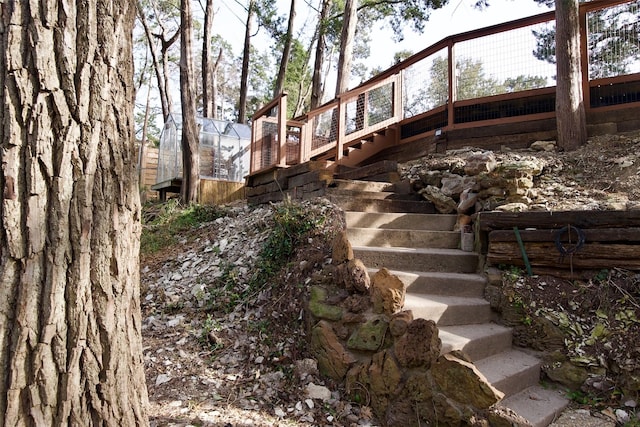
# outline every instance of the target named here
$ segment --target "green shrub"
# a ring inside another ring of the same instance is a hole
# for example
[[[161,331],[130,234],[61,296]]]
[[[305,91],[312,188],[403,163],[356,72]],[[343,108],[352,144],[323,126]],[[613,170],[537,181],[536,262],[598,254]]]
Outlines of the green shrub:
[[[185,207],[173,199],[161,204],[149,204],[143,208],[143,226],[140,250],[142,254],[152,254],[160,251],[165,248],[176,244],[180,234],[190,229],[195,228],[204,223],[213,221],[228,214],[227,210],[218,206],[201,205],[195,204]]]

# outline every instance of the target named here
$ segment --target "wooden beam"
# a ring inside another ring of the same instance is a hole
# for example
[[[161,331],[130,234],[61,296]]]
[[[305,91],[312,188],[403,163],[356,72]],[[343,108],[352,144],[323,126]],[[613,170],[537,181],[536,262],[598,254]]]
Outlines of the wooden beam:
[[[640,243],[640,228],[635,227],[631,228],[618,228],[584,229],[580,230],[584,233],[586,243],[597,242],[617,242]],[[524,242],[554,242],[560,229],[539,229],[537,230],[518,230],[521,237]],[[494,242],[516,242],[516,236],[514,230],[494,230],[489,233],[489,240],[490,244]],[[563,232],[562,242],[567,242],[567,235]],[[572,239],[577,239],[572,231]]]
[[[360,179],[375,175],[378,175],[390,172],[397,172],[397,162],[393,161],[385,160],[380,162],[379,162],[341,173],[336,176],[336,178],[343,179]]]
[[[539,267],[590,269],[598,269],[619,267],[635,270],[640,270],[640,245],[608,244],[593,243],[589,244],[585,243],[576,253],[563,255],[559,252],[554,243],[530,242],[524,245],[530,264]],[[515,242],[492,242],[489,246],[487,260],[494,265],[504,264],[522,266],[524,265],[519,245]]]
[[[631,211],[571,211],[549,212],[525,212],[521,213],[501,212],[481,212],[476,215],[480,230],[487,231],[499,229],[511,229],[516,226],[523,230],[528,228],[543,229],[558,229],[571,224],[576,227],[586,229],[590,228],[635,227],[640,227],[640,209]]]

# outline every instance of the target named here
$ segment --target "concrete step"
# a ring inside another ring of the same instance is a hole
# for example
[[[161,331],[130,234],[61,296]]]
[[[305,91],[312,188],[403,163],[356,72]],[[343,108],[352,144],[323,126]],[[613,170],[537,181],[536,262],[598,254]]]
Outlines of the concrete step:
[[[373,199],[362,199],[358,197],[341,195],[334,195],[329,192],[325,197],[342,208],[345,211],[375,212],[394,213],[406,212],[407,213],[413,213],[430,214],[435,212],[435,208],[431,202],[413,200]]]
[[[407,288],[404,310],[412,310],[414,318],[433,319],[438,325],[443,354],[456,350],[466,354],[488,381],[508,396],[500,403],[527,419],[536,427],[548,425],[557,413],[566,406],[566,400],[539,387],[540,361],[532,355],[512,348],[512,329],[491,322],[493,315],[489,304],[483,297],[486,281],[483,275],[476,274],[479,258],[476,253],[458,250],[460,234],[453,231],[457,216],[436,214],[432,205],[427,212],[423,201],[399,200],[406,196],[390,195],[391,185],[384,183],[370,183],[338,182],[329,198],[345,210],[348,237],[353,247],[355,257],[360,258],[369,269],[370,276],[384,266],[401,279]]]
[[[347,227],[368,228],[395,229],[427,230],[440,231],[452,231],[457,219],[457,215],[431,214],[427,215],[406,213],[384,213],[362,212],[347,211],[345,214]]]
[[[416,294],[415,294],[406,293],[405,300],[404,310],[412,310],[414,318],[422,318],[435,321],[438,326],[459,325],[465,325],[490,322],[492,318],[490,304],[484,298],[475,298]]]
[[[467,355],[472,361],[483,359],[498,353],[511,349],[512,341],[512,329],[493,323],[484,323],[480,324],[448,326],[439,327],[439,335],[442,342],[442,354],[456,350],[461,351]]]
[[[534,427],[545,427],[552,423],[568,405],[569,401],[561,390],[550,388],[544,388],[539,385],[533,385],[499,402],[498,406],[509,408],[527,420]]]
[[[390,270],[446,272],[467,273],[475,273],[478,265],[478,255],[474,252],[466,252],[455,249],[448,249],[428,248],[424,249],[410,248],[392,248],[357,246],[353,246],[354,256],[362,260],[365,266],[369,268],[380,268],[385,267]]]
[[[540,369],[541,362],[538,358],[523,351],[515,349],[495,354],[486,358],[474,361],[474,364],[493,386],[504,393],[506,397],[511,396],[529,387],[539,383]]]
[[[347,229],[347,236],[352,245],[361,246],[393,247],[430,248],[447,248],[454,249],[459,247],[460,241],[460,233],[451,231],[400,230],[396,229],[381,229],[359,228],[351,227]]]
[[[469,274],[445,272],[410,272],[391,270],[389,271],[396,276],[404,283],[407,288],[407,292],[415,294],[446,295],[464,297],[483,297],[486,284],[486,280],[484,276],[477,274]],[[379,270],[377,269],[369,269],[369,275],[372,276]]]

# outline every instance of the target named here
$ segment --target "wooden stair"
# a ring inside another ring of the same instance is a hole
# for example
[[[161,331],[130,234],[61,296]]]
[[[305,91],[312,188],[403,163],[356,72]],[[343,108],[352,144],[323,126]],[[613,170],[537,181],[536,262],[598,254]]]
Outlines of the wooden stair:
[[[354,167],[362,164],[373,156],[390,147],[396,144],[398,139],[398,130],[394,127],[390,127],[378,131],[364,137],[351,141],[343,146],[342,153],[342,157],[338,163],[343,166]],[[336,162],[336,150],[334,149],[313,159],[315,160],[328,161]]]

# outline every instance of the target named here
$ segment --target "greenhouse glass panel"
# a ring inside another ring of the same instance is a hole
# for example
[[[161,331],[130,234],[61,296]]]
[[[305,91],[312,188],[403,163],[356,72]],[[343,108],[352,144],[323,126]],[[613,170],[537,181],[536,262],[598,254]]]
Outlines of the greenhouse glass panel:
[[[196,119],[200,132],[200,176],[207,179],[242,182],[245,175],[249,173],[250,159],[249,155],[251,131],[250,127],[246,125],[207,118],[200,118]],[[167,120],[160,139],[158,170],[158,182],[182,177],[182,155],[181,146],[182,118],[180,114],[172,114]]]

